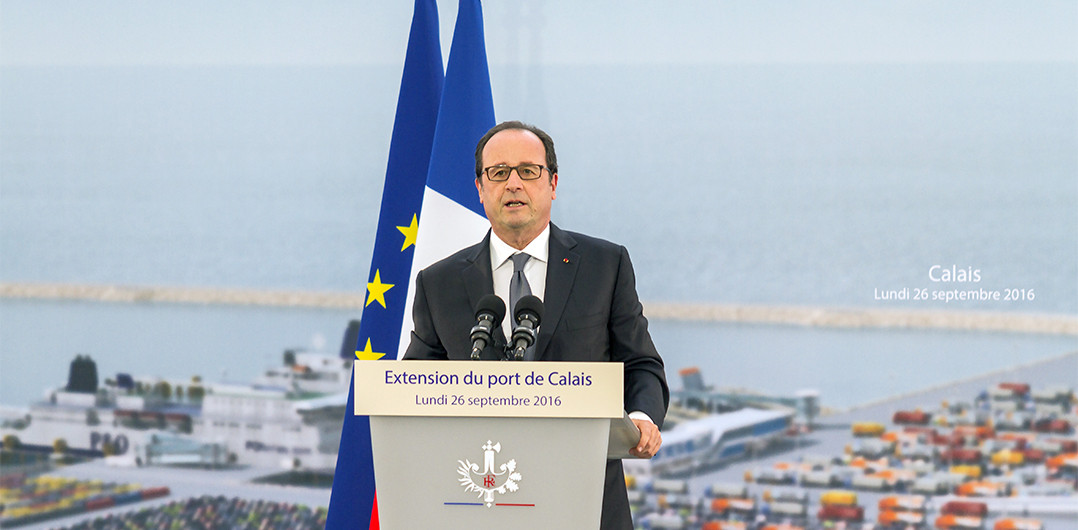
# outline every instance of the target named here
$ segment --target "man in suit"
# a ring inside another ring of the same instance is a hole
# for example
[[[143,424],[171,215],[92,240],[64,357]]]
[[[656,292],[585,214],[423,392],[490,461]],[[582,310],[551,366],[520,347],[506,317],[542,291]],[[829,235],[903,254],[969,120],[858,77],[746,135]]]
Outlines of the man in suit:
[[[527,254],[522,268],[532,294],[544,300],[544,314],[531,358],[538,361],[624,362],[624,407],[641,432],[640,442],[630,451],[634,456],[649,458],[661,447],[660,428],[670,399],[663,364],[650,337],[635,286],[635,277],[626,248],[607,241],[559,229],[549,221],[558,181],[557,162],[552,139],[540,129],[520,122],[504,122],[489,130],[476,147],[476,187],[491,227],[484,240],[424,269],[417,276],[413,315],[414,327],[404,359],[470,359],[472,345],[468,331],[474,324],[476,303],[485,295],[493,293],[508,301],[515,253]],[[628,529],[632,526],[621,461],[612,459],[607,465],[602,514],[602,529]],[[507,341],[513,310],[511,306],[501,329],[495,330],[493,343],[482,352],[483,359],[500,359]]]

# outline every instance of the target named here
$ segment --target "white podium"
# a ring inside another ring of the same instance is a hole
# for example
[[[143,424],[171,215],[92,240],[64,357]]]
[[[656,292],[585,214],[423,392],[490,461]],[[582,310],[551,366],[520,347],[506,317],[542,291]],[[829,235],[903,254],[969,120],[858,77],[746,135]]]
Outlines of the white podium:
[[[606,458],[623,458],[640,437],[623,410],[623,366],[619,363],[497,362],[491,361],[381,361],[355,363],[355,414],[370,417],[380,527],[386,530],[428,528],[454,529],[499,528],[599,528]]]

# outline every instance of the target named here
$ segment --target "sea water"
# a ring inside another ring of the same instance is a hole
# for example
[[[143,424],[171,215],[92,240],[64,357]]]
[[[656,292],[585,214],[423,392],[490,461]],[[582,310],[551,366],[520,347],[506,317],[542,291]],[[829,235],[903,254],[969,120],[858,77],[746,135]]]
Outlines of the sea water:
[[[1078,189],[1078,67],[1072,64],[793,65],[491,67],[497,118],[532,120],[555,136],[561,169],[553,216],[558,225],[617,241],[629,248],[644,301],[1078,314]],[[400,72],[398,67],[4,67],[0,88],[0,281],[230,287],[362,292],[367,277]],[[123,372],[249,379],[288,347],[324,344],[335,352],[345,325],[358,311],[2,300],[0,304],[0,404],[24,404],[66,378],[66,365],[77,352],[93,354],[102,373]],[[845,406],[1078,349],[1075,337],[932,331],[826,330],[780,326],[710,324],[654,320],[651,327],[676,388],[676,369],[697,364],[717,384],[784,393],[803,387],[820,387],[824,405]],[[945,301],[929,294],[970,289],[1023,293],[1011,300]],[[943,269],[977,271],[978,281],[936,281]],[[908,299],[880,299],[875,292],[910,291]],[[827,366],[845,366],[842,378],[826,378]]]
[[[66,383],[68,366],[76,354],[89,354],[97,363],[100,378],[114,378],[117,373],[184,379],[199,375],[203,380],[247,382],[270,366],[281,364],[285,349],[303,348],[338,353],[347,320],[357,317],[358,310],[205,306],[4,300],[0,302],[0,315],[4,328],[4,351],[0,405],[24,405],[43,398],[47,390]],[[717,324],[654,319],[649,323],[653,339],[665,361],[670,387],[681,388],[679,370],[698,366],[707,383],[722,388],[739,388],[790,397],[800,390],[818,390],[823,407],[842,409],[1054,357],[1078,350],[1076,337],[936,330],[870,330],[828,329],[783,325]],[[1078,385],[1078,374],[1059,374],[1056,380],[1031,382],[1037,385]]]

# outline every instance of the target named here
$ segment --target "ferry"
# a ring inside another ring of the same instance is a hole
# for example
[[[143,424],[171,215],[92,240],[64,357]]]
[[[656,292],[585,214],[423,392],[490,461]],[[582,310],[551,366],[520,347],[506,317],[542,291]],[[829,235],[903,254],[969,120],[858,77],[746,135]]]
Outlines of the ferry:
[[[782,441],[792,432],[799,432],[801,428],[810,426],[819,412],[819,393],[814,390],[799,391],[795,397],[772,396],[741,390],[718,390],[706,384],[698,367],[689,367],[679,371],[684,389],[671,391],[671,406],[663,426],[663,448],[648,462],[649,473],[661,476],[679,476],[715,468],[720,465],[760,453]],[[775,482],[784,482],[783,477],[775,476]]]
[[[5,447],[105,458],[109,461],[137,465],[184,464],[210,467],[243,466],[332,473],[336,462],[353,360],[342,356],[286,349],[281,365],[269,369],[249,384],[203,382],[198,376],[186,380],[151,377],[135,377],[123,372],[99,382],[96,362],[88,356],[77,356],[71,363],[67,385],[46,391],[44,399],[25,408],[4,407],[0,416],[0,433]]]
[[[660,476],[673,476],[693,473],[699,470],[705,470],[730,461],[744,458],[763,451],[787,435],[795,413],[790,410],[766,410],[747,407],[739,410],[714,414],[700,419],[684,422],[663,433],[663,447],[650,461],[650,472]]]

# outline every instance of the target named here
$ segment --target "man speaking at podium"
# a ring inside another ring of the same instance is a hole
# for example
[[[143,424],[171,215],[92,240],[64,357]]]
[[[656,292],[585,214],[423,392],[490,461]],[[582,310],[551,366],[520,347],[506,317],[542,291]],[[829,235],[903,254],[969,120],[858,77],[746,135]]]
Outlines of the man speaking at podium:
[[[484,240],[427,267],[418,274],[413,309],[414,328],[404,359],[471,359],[473,345],[468,331],[475,323],[476,305],[483,296],[494,294],[508,302],[528,293],[543,300],[543,315],[534,344],[528,348],[525,359],[539,361],[624,362],[624,407],[642,434],[639,444],[629,452],[637,457],[650,458],[661,448],[660,428],[670,399],[663,364],[650,336],[636,290],[634,273],[626,248],[610,242],[562,230],[549,221],[558,183],[557,162],[552,139],[543,130],[514,120],[494,126],[479,142],[476,149],[476,187],[491,227]],[[602,529],[631,529],[632,525],[621,460],[608,460],[602,510]],[[507,315],[504,324],[490,334],[493,340],[482,351],[482,359],[503,359],[513,319]],[[516,314],[511,301],[508,314]]]

